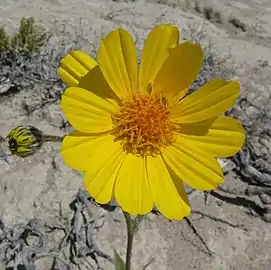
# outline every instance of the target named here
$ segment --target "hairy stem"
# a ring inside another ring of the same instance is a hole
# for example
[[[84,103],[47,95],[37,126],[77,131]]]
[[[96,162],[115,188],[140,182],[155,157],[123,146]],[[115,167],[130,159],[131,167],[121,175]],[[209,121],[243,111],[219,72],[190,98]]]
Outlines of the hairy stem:
[[[44,135],[43,133],[42,138],[44,142],[46,142],[50,141],[55,142],[60,142],[62,141],[64,137],[63,136],[49,135]]]
[[[125,218],[127,229],[127,241],[126,258],[126,270],[131,270],[131,265],[132,249],[134,234],[133,228],[133,224],[132,219],[129,213],[123,211],[124,216]]]

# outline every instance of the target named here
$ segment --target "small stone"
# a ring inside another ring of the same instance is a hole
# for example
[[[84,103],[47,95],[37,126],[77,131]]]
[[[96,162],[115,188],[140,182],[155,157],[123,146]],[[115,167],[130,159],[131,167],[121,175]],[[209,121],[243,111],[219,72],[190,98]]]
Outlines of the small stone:
[[[224,159],[218,158],[218,162],[219,162],[223,170],[224,175],[225,174],[231,171],[236,168],[236,166],[234,162],[229,159]]]
[[[267,194],[262,194],[259,196],[261,201],[262,201],[263,204],[271,204],[271,196]]]

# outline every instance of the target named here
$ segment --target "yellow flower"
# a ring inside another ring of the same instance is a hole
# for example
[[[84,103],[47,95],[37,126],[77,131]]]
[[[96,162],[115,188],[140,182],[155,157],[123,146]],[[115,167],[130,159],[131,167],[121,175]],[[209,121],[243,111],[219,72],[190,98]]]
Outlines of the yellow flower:
[[[190,214],[190,207],[183,183],[200,190],[212,190],[223,182],[223,173],[216,157],[227,157],[236,154],[242,146],[245,138],[241,124],[235,120],[221,115],[233,105],[239,94],[239,83],[217,79],[211,81],[190,95],[185,97],[190,85],[197,77],[203,58],[203,53],[201,47],[189,41],[179,44],[179,33],[176,27],[169,25],[159,25],[152,30],[146,40],[139,69],[137,65],[136,48],[130,34],[121,28],[108,34],[102,41],[97,54],[97,62],[89,56],[79,51],[73,51],[62,60],[59,74],[62,80],[69,86],[62,96],[61,107],[75,131],[64,138],[61,151],[65,162],[71,167],[84,173],[84,183],[91,196],[99,203],[104,204],[115,198],[123,210],[132,214],[146,214],[152,210],[155,205],[162,214],[169,219],[180,219]]]

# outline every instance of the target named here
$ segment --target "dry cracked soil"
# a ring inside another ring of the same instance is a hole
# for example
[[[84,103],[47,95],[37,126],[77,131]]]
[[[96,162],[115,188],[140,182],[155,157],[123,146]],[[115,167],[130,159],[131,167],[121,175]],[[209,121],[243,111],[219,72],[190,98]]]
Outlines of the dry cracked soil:
[[[130,31],[136,41],[139,57],[145,37],[154,25],[162,23],[172,23],[180,29],[182,38],[200,41],[211,56],[220,59],[227,58],[227,63],[217,61],[212,75],[213,62],[209,63],[210,77],[224,75],[241,82],[241,100],[233,113],[245,124],[250,144],[254,147],[250,156],[255,161],[262,159],[270,164],[271,143],[270,138],[271,46],[271,0],[203,0],[199,1],[157,0],[112,1],[100,0],[0,0],[0,25],[5,25],[8,32],[13,33],[18,27],[21,17],[32,17],[52,35],[45,49],[53,55],[44,56],[44,63],[31,63],[25,73],[10,68],[8,76],[1,74],[0,87],[0,135],[5,137],[10,130],[20,124],[31,124],[48,133],[62,136],[70,130],[59,107],[59,94],[64,86],[58,81],[56,71],[60,58],[73,48],[79,48],[95,56],[101,37],[117,27],[123,27]],[[26,159],[12,158],[8,163],[0,159],[0,233],[0,258],[3,262],[3,269],[113,269],[112,259],[115,248],[124,259],[125,253],[126,234],[124,220],[118,208],[103,209],[88,198],[82,187],[82,176],[65,165],[59,153],[60,143],[47,143],[33,156]],[[148,215],[135,238],[133,254],[133,269],[186,270],[195,269],[212,270],[246,270],[250,269],[271,270],[271,200],[270,183],[257,186],[262,192],[249,192],[255,177],[244,171],[238,158],[229,160],[230,168],[225,170],[225,182],[218,190],[209,194],[193,191],[189,196],[193,211],[188,220],[169,222],[161,216],[153,214]],[[37,68],[38,75],[32,70]],[[86,243],[86,237],[92,240]],[[48,61],[49,57],[55,62]]]

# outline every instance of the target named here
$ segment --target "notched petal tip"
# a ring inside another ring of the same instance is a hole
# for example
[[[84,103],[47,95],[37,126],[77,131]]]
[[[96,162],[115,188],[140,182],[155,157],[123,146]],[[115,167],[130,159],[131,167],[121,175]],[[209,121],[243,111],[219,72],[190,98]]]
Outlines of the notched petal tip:
[[[144,44],[141,60],[139,72],[139,76],[140,92],[151,93],[151,89],[148,87],[151,81],[153,83],[154,79],[164,63],[173,48],[177,46],[179,42],[179,32],[178,28],[172,25],[168,24],[164,24],[162,25],[158,25],[153,28],[149,34]]]
[[[160,155],[156,157],[147,157],[147,171],[150,189],[155,205],[161,214],[165,216],[168,220],[179,220],[186,216],[188,216],[190,212],[190,207],[187,196],[185,192],[183,184],[180,178],[176,177],[171,171],[169,171],[164,160]]]
[[[121,28],[119,28],[109,33],[101,42],[101,44],[97,54],[97,60],[98,62],[104,77],[111,88],[119,98],[129,96],[131,96],[138,91],[138,72],[137,63],[136,48],[131,34],[127,31]]]
[[[133,215],[143,215],[148,214],[152,210],[154,205],[149,186],[146,172],[146,168],[145,159],[130,154],[126,156],[118,173],[114,191],[116,200],[123,210]]]
[[[78,50],[73,50],[75,51],[72,51],[64,57],[61,61],[60,67],[58,71],[58,73],[62,81],[69,86],[76,86],[80,83],[79,82],[91,69],[97,65],[96,61],[93,59],[88,55],[83,52]]]
[[[201,46],[190,41],[186,41],[170,49],[170,54],[157,74],[154,81],[154,87],[153,91],[158,95],[161,91],[165,97],[169,100],[171,104],[175,104],[185,95],[189,88],[189,87],[197,77],[201,67],[204,55]]]

